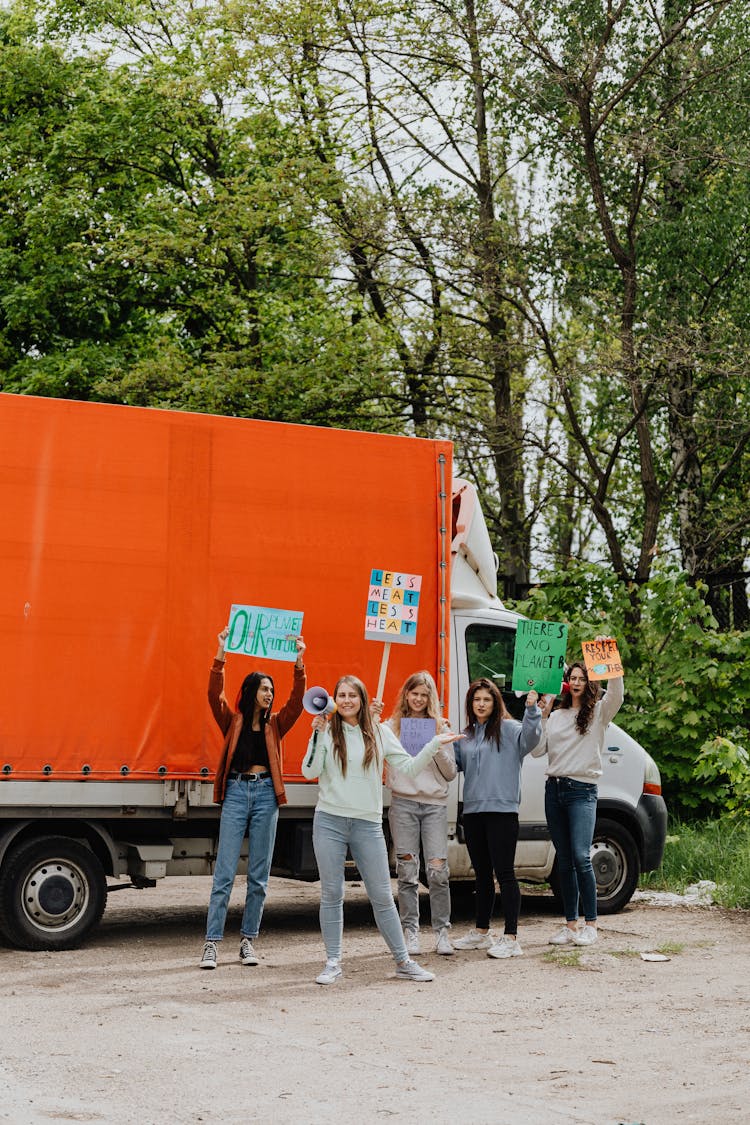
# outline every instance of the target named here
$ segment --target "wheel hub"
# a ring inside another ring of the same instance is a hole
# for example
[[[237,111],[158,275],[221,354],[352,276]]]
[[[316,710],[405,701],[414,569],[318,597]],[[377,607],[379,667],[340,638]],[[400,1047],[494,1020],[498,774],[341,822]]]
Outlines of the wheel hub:
[[[619,854],[608,841],[600,840],[594,843],[591,853],[591,860],[596,880],[597,888],[600,894],[610,894],[620,881],[623,873],[623,866]]]
[[[48,860],[34,868],[29,874],[23,886],[22,904],[27,917],[38,927],[58,930],[73,923],[85,907],[88,896],[87,885],[81,871],[74,863],[64,860]]]

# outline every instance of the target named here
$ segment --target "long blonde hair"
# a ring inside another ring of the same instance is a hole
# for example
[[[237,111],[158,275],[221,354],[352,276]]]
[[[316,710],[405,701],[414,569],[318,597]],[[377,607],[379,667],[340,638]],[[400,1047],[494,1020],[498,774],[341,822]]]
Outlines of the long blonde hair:
[[[361,704],[357,722],[362,732],[365,748],[363,767],[367,770],[374,762],[380,768],[376,739],[370,711],[368,694],[364,684],[354,675],[345,675],[340,678],[335,686],[333,695],[334,701],[341,685],[346,684],[354,687],[360,696]],[[333,746],[334,754],[340,765],[342,776],[346,777],[348,761],[343,721],[339,713],[335,711],[330,720],[330,730]]]
[[[407,694],[419,687],[425,687],[428,692],[428,702],[426,712],[426,716],[437,721],[441,718],[440,705],[435,681],[428,671],[423,670],[410,675],[404,683],[400,691],[397,703],[391,716],[389,722],[397,737],[400,737],[400,730],[401,720],[409,715],[409,707],[407,701]]]

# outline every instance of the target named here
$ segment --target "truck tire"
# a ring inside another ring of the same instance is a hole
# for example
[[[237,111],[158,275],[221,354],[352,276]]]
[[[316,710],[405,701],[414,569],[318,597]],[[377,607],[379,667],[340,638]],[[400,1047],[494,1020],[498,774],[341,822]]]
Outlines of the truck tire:
[[[624,908],[630,900],[638,884],[640,873],[640,860],[637,846],[628,829],[618,822],[601,816],[596,822],[591,857],[597,884],[597,905],[599,914],[609,914],[618,912]]]
[[[619,912],[626,906],[637,886],[640,873],[640,861],[637,847],[629,831],[617,821],[602,817],[597,818],[591,852],[591,858],[597,884],[597,912],[602,915]],[[557,860],[556,857],[548,881],[557,907],[562,908],[562,898]]]
[[[20,845],[7,857],[0,875],[0,929],[13,946],[31,951],[68,949],[76,947],[99,922],[105,908],[107,893],[106,877],[101,865],[92,851],[77,841],[63,837],[49,837],[30,841]]]

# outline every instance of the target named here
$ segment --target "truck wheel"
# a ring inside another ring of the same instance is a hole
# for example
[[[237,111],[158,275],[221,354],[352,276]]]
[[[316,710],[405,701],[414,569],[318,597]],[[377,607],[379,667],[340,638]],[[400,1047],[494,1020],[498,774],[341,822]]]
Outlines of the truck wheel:
[[[0,874],[0,929],[15,947],[34,951],[71,949],[77,946],[101,918],[106,903],[107,889],[105,874],[96,856],[86,847],[76,841],[62,837],[51,837],[22,844],[9,855]]]
[[[597,819],[591,853],[591,858],[597,885],[597,905],[599,914],[611,914],[622,910],[630,900],[637,886],[640,873],[640,862],[638,850],[632,835],[619,822],[603,817]]]

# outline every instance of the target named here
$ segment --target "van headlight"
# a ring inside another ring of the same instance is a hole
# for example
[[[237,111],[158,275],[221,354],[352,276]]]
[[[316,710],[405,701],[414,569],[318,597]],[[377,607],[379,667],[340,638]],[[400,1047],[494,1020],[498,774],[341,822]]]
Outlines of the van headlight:
[[[645,762],[643,792],[655,795],[661,795],[662,790],[660,772],[653,758],[647,753],[645,753]]]

